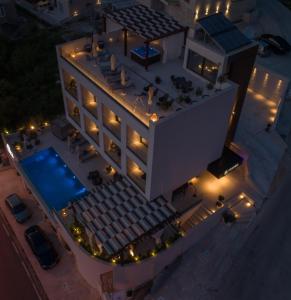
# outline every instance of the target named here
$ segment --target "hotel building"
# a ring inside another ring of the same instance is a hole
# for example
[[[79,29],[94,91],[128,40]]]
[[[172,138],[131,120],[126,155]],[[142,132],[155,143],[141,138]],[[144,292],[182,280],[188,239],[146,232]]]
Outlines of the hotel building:
[[[233,149],[232,144],[256,54],[257,45],[248,39],[221,13],[199,19],[196,29],[188,31],[173,18],[142,5],[135,5],[121,9],[108,11],[104,15],[104,33],[68,42],[57,47],[57,53],[66,117],[76,131],[105,163],[102,168],[112,175],[110,180],[83,187],[68,170],[71,164],[60,161],[61,155],[50,149],[18,162],[12,144],[7,145],[7,149],[28,186],[40,203],[60,238],[73,253],[80,273],[89,284],[99,290],[104,299],[129,299],[179,256],[183,254],[221,220],[221,214],[226,208],[220,197],[211,202],[196,195],[195,185],[197,178],[208,169],[216,178],[221,178],[242,164],[242,159]],[[55,176],[70,176],[65,179],[74,198],[59,203],[53,196],[52,203],[41,189],[42,183],[35,187],[30,164],[48,164],[47,173],[54,163],[60,168]],[[74,173],[83,167],[80,163],[76,163]],[[240,195],[238,201],[246,201],[247,195]],[[184,192],[190,187],[190,198]]]

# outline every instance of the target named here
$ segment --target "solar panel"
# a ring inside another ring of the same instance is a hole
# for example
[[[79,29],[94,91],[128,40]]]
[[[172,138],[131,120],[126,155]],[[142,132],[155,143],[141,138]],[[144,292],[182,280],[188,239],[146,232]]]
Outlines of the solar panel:
[[[198,20],[197,21],[214,41],[227,53],[246,45],[252,42],[246,36],[239,31],[237,27],[232,24],[222,13],[218,13],[210,16],[208,16]]]
[[[246,45],[250,43],[251,41],[244,36],[241,32],[236,29],[231,31],[219,34],[213,37],[219,45],[221,45],[225,51],[227,53]]]
[[[226,19],[222,13],[218,13],[210,16],[208,16],[199,20],[198,21],[208,33],[208,34],[212,36],[219,33],[233,29],[235,26],[227,19]]]

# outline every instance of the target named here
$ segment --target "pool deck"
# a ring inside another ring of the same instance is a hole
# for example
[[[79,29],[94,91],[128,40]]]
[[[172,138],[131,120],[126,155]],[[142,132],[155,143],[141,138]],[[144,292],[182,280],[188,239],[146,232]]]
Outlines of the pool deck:
[[[53,135],[49,129],[47,129],[38,136],[41,142],[40,145],[36,146],[31,150],[25,150],[18,156],[20,160],[24,159],[34,154],[39,151],[52,147],[60,156],[66,165],[67,164],[70,169],[79,180],[86,188],[89,192],[94,186],[92,183],[87,177],[90,171],[98,170],[103,179],[104,183],[105,183],[112,179],[111,175],[106,174],[105,168],[109,164],[99,155],[84,162],[80,161],[76,152],[70,152],[66,141],[62,141],[57,138]]]

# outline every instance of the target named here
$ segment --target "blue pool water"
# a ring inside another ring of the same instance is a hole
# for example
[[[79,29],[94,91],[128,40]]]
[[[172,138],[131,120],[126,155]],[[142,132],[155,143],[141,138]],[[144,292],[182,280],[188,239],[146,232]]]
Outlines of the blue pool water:
[[[67,166],[53,148],[48,148],[37,153],[19,162],[22,168],[30,180],[45,202],[49,209],[53,208],[58,211],[67,206],[68,202],[80,197],[87,193],[86,189]]]
[[[130,50],[134,53],[135,53],[141,57],[144,58],[146,57],[146,48],[145,46],[141,46],[141,47],[136,48],[132,50]],[[160,51],[159,50],[152,47],[149,47],[149,56],[147,57],[152,57],[160,54]]]

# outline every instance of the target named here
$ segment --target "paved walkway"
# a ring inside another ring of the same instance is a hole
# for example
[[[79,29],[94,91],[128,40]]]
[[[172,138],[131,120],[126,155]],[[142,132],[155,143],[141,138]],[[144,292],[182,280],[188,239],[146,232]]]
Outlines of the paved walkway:
[[[64,249],[63,245],[58,240],[54,232],[38,206],[37,202],[32,196],[28,194],[22,183],[20,177],[16,175],[14,168],[6,171],[0,172],[0,207],[12,228],[23,250],[30,262],[34,270],[42,284],[45,291],[49,299],[64,300],[77,300],[81,299],[88,300],[98,299],[97,291],[93,289],[86,283],[78,272],[75,264],[73,255]],[[38,224],[42,227],[54,244],[61,257],[59,264],[51,270],[46,271],[41,268],[38,262],[32,253],[24,237],[24,229],[34,224]],[[22,225],[17,223],[13,218],[4,203],[4,198],[13,192],[17,193],[25,199],[25,201],[33,213],[32,219]]]
[[[291,261],[290,257],[291,245],[291,228],[290,224],[291,204],[290,200],[291,162],[290,156],[286,161],[287,170],[282,179],[282,187],[266,201],[256,218],[252,218],[247,222],[243,221],[231,226],[227,226],[221,223],[208,234],[202,241],[197,244],[184,256],[178,260],[161,274],[156,280],[151,295],[145,299],[150,300],[235,300],[284,300],[290,298],[290,291]]]
[[[8,228],[0,216],[0,253],[1,261],[0,282],[1,298],[4,299],[11,300],[26,299],[35,300],[39,299],[37,289],[34,284],[31,280],[31,276],[27,268],[25,263],[20,254],[18,248],[12,238]],[[17,290],[15,287],[17,284]]]

